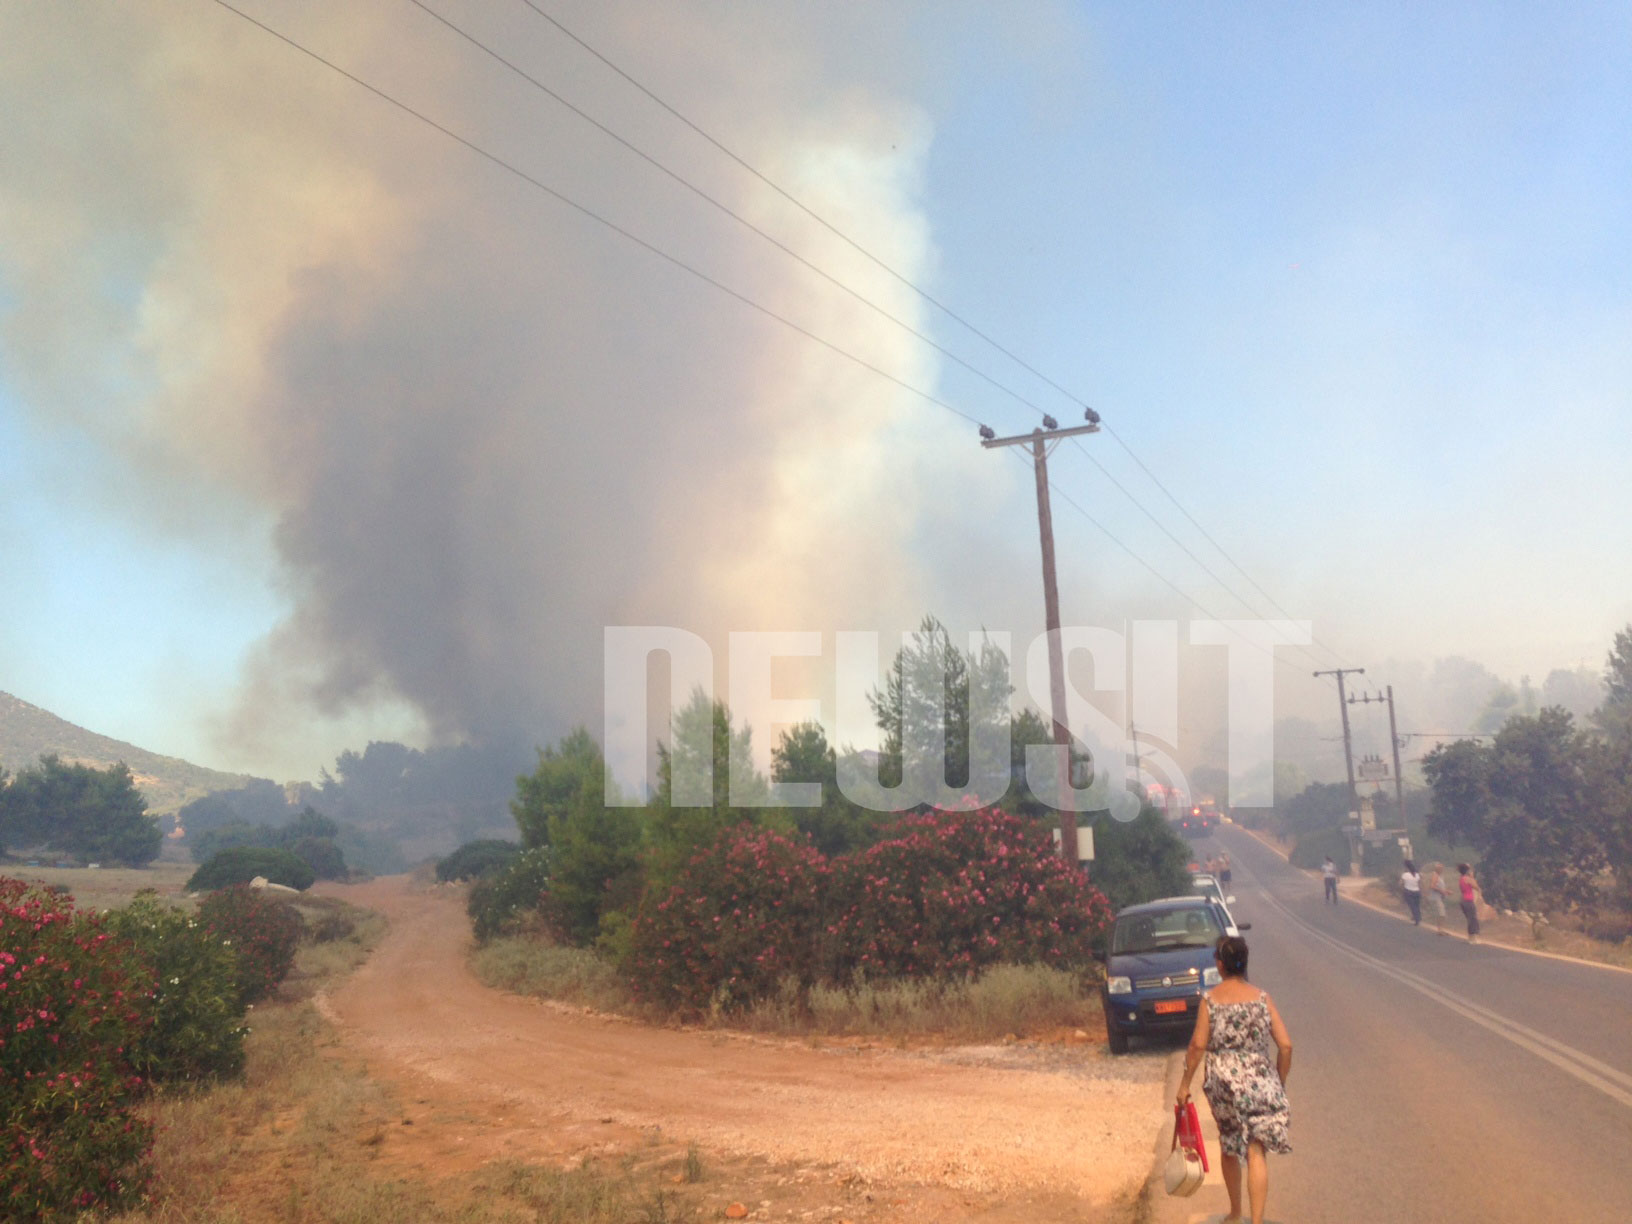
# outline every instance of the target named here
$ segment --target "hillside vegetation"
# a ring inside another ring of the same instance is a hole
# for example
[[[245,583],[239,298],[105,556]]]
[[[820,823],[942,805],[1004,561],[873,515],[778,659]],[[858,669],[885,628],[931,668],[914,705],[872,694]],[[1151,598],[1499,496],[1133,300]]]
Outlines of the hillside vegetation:
[[[243,787],[248,777],[208,769],[177,758],[160,755],[128,743],[89,731],[5,692],[0,692],[0,766],[15,771],[35,763],[42,755],[55,754],[66,763],[78,763],[103,768],[123,761],[128,767],[151,812],[155,814],[171,813],[187,802],[214,791]]]

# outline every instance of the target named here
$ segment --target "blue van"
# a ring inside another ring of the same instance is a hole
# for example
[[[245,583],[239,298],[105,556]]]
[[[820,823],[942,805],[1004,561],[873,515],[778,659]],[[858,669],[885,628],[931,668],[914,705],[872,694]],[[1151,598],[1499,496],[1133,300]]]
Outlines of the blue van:
[[[1194,1026],[1201,993],[1219,982],[1214,953],[1218,940],[1229,931],[1250,929],[1250,923],[1236,928],[1221,906],[1206,896],[1167,898],[1125,908],[1117,914],[1105,960],[1107,974],[1101,990],[1110,1051],[1115,1055],[1127,1052],[1130,1036],[1188,1034]]]

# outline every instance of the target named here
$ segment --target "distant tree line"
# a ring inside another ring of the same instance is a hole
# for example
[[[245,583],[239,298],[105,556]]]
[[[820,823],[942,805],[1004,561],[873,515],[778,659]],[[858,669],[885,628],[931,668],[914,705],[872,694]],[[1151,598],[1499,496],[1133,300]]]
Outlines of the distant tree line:
[[[350,865],[375,874],[394,873],[469,839],[502,833],[511,826],[507,806],[518,771],[528,767],[531,755],[505,747],[483,748],[465,745],[419,750],[394,742],[372,742],[361,752],[348,750],[339,754],[332,771],[323,769],[318,785],[303,784],[291,792],[268,780],[254,780],[235,790],[217,792],[184,806],[178,815],[195,860],[204,858],[198,838],[229,826],[241,840],[243,826],[283,827],[306,808],[336,823],[335,840]]]
[[[993,805],[1023,818],[1034,828],[1049,829],[1059,817],[1025,782],[1025,747],[1052,742],[1051,727],[1033,710],[1009,713],[1008,660],[989,642],[979,651],[960,651],[932,616],[910,637],[872,703],[883,746],[877,757],[830,745],[820,724],[806,723],[786,729],[772,750],[769,778],[753,766],[752,728],[736,725],[728,706],[699,692],[673,716],[669,741],[658,746],[656,791],[644,804],[626,805],[609,792],[601,746],[582,728],[539,752],[534,772],[519,778],[511,808],[521,847],[469,850],[447,874],[464,875],[467,858],[492,869],[472,894],[472,916],[482,937],[531,922],[544,924],[561,940],[623,955],[635,915],[667,893],[688,863],[732,831],[746,827],[794,837],[831,859],[870,847],[898,826],[902,813],[858,804],[838,784],[840,766],[850,766],[888,786],[915,773],[941,772],[943,751],[950,785],[961,786],[969,776],[971,719],[989,718],[1010,740],[1006,793]],[[1095,830],[1094,880],[1114,906],[1188,890],[1188,849],[1160,812],[1146,805],[1132,821],[1113,820],[1107,811],[1078,816]],[[821,783],[822,803],[812,808],[770,804],[771,783]],[[708,766],[713,783],[703,804],[676,803],[676,779]]]
[[[1486,893],[1501,905],[1543,912],[1575,908],[1590,916],[1606,909],[1632,913],[1632,627],[1617,634],[1604,666],[1602,704],[1583,724],[1559,705],[1507,717],[1490,741],[1460,740],[1437,748],[1424,759],[1424,771],[1433,793],[1428,826],[1433,833],[1474,848],[1480,855],[1480,872]]]
[[[155,819],[147,814],[146,803],[124,763],[101,769],[63,762],[56,755],[47,755],[11,776],[0,767],[0,851],[30,850],[48,852],[82,862],[141,865],[157,858],[163,837]]]

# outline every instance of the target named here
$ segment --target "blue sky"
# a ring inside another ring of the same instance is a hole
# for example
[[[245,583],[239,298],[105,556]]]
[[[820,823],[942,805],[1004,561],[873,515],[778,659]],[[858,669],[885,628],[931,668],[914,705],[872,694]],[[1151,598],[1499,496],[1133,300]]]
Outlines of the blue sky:
[[[599,625],[641,617],[698,628],[905,626],[924,610],[1029,636],[1040,626],[1029,473],[974,448],[971,426],[857,373],[593,230],[224,15],[193,21],[181,7],[137,33],[99,8],[0,16],[0,103],[29,121],[1,138],[0,284],[0,530],[10,597],[0,633],[0,688],[103,732],[208,764],[302,777],[368,736],[490,733],[498,710],[537,740],[598,717],[592,658]],[[580,34],[880,248],[938,296],[1093,404],[1252,577],[1351,662],[1467,655],[1510,677],[1601,661],[1614,631],[1632,620],[1632,224],[1632,13],[1621,5],[1241,6],[1177,10],[1146,5],[916,6],[674,10],[636,3],[559,8]],[[255,11],[682,255],[1003,430],[1030,428],[1034,414],[845,305],[456,47],[382,3],[341,21],[312,3]],[[516,14],[450,1],[448,15],[496,38],[582,103],[1068,423],[1072,406],[852,259]],[[1102,624],[1196,610],[1057,503],[1065,619]],[[1069,447],[1055,457],[1054,483],[1210,613],[1248,613]],[[1270,610],[1107,436],[1091,452],[1260,613]],[[1320,689],[1287,683],[1285,709],[1325,715]],[[389,557],[391,524],[409,521],[426,551]]]

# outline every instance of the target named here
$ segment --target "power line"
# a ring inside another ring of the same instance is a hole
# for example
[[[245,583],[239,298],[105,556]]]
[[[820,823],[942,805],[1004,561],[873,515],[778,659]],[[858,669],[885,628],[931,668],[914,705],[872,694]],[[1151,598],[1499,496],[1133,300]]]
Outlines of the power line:
[[[540,179],[263,22],[224,0],[213,2],[300,53],[313,60],[568,207],[744,305],[920,398],[977,426],[976,419],[945,400],[911,384],[888,371],[791,320],[552,187]],[[1220,619],[1194,598],[1190,596],[1096,520],[1068,494],[1059,495],[1110,540],[1212,621]]]
[[[1253,616],[1261,616],[1260,611],[1211,568],[1124,486],[1106,466],[1102,463],[1077,439],[1073,437],[1072,442],[1076,449],[1120,492],[1217,584],[1245,607]],[[1298,645],[1297,648],[1313,659],[1319,660],[1306,646]],[[1283,619],[1295,619],[1282,610]]]
[[[943,356],[1006,395],[1039,414],[1044,411],[1042,407],[954,352],[783,242],[725,203],[665,164],[581,108],[421,0],[408,1],[510,71],[676,183],[780,251]]]
[[[896,385],[923,400],[956,415],[972,425],[980,424],[975,418],[950,403],[910,383],[782,315],[589,208],[397,98],[223,0],[213,2],[275,38],[340,75],[563,204],[743,304]]]
[[[854,239],[629,73],[533,0],[522,0],[525,6],[742,169],[901,284],[1015,364],[1077,406],[1086,409],[1091,407],[1084,398],[1067,388]],[[1235,570],[1286,619],[1294,619],[1196,519],[1111,425],[1102,426],[1171,503]],[[1313,638],[1313,643],[1342,662],[1345,656]],[[997,383],[993,383],[1035,410],[1037,405]],[[974,369],[955,357],[959,364]]]

